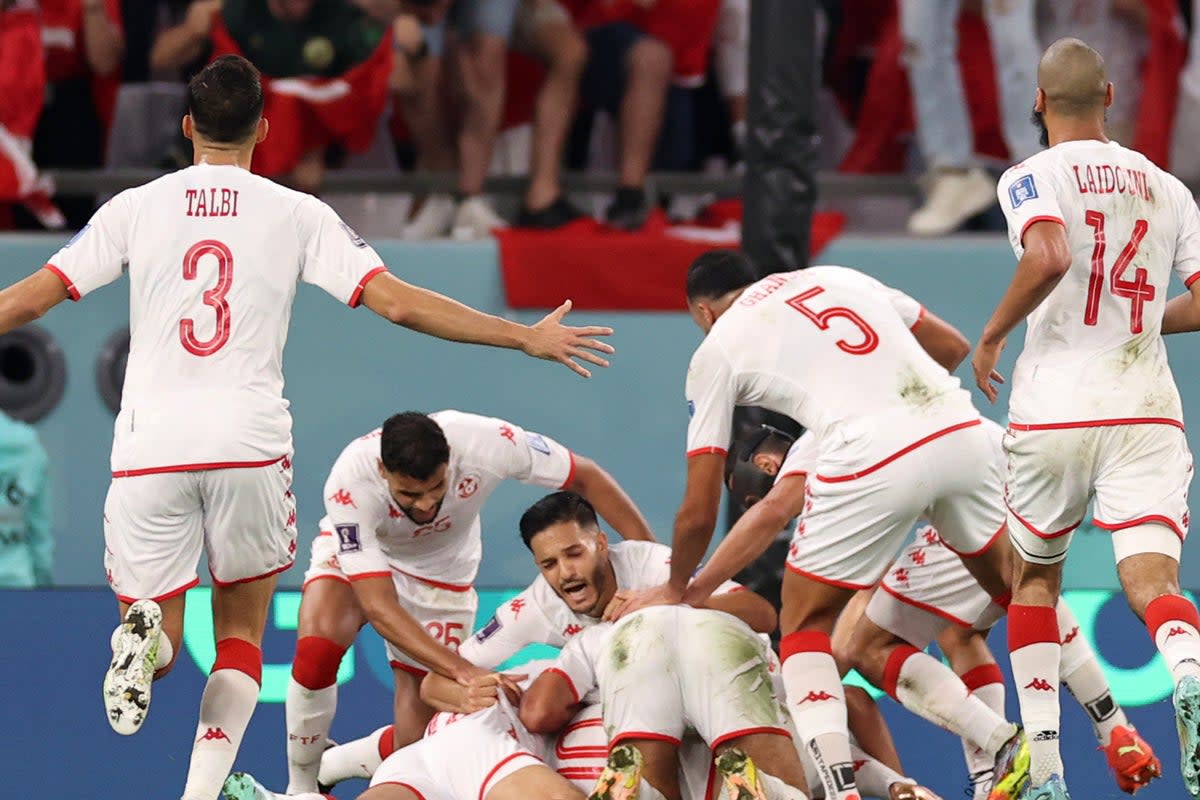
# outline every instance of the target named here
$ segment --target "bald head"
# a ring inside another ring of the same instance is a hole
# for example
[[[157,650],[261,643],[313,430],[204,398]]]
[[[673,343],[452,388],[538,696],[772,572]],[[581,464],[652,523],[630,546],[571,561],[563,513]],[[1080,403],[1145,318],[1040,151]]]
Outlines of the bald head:
[[[1055,41],[1045,52],[1038,67],[1038,86],[1044,92],[1047,111],[1065,116],[1084,117],[1103,111],[1107,103],[1109,85],[1102,56],[1083,41],[1075,38],[1065,38]]]

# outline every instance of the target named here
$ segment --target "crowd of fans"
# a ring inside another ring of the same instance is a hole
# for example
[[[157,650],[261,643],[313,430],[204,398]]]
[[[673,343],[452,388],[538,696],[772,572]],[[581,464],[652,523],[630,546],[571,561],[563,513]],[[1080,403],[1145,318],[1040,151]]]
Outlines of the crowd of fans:
[[[319,192],[326,171],[348,165],[457,172],[457,193],[425,197],[404,230],[408,238],[479,237],[508,224],[544,228],[562,227],[583,214],[561,191],[560,171],[606,165],[619,176],[619,187],[602,216],[617,230],[638,230],[651,211],[644,183],[650,170],[738,169],[746,131],[750,0],[0,0],[0,228],[80,227],[97,198],[57,196],[42,170],[112,166],[176,167],[191,163],[188,143],[177,130],[183,83],[213,56],[239,52],[264,72],[270,135],[255,154],[255,170],[306,191]],[[1200,59],[1187,56],[1194,0],[819,0],[818,40],[825,105],[838,113],[817,115],[819,130],[843,171],[920,174],[926,198],[907,223],[914,235],[939,235],[955,230],[994,203],[994,184],[987,171],[1023,158],[1040,147],[1030,116],[1038,54],[1046,42],[1065,34],[1082,37],[1103,52],[1118,88],[1110,122],[1114,138],[1143,149],[1187,178],[1200,177],[1200,150],[1187,146],[1188,132],[1200,126]],[[486,175],[497,170],[529,176],[518,212],[506,222],[483,191]]]

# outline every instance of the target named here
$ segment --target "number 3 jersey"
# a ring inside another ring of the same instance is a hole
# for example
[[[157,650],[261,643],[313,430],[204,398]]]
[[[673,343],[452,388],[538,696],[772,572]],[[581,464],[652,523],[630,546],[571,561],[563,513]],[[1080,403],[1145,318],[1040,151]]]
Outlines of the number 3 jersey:
[[[336,536],[339,567],[350,580],[375,576],[390,576],[394,570],[444,588],[465,589],[473,583],[480,561],[482,548],[480,514],[485,501],[504,480],[513,479],[550,489],[559,489],[572,482],[575,460],[570,451],[550,438],[524,430],[504,420],[449,410],[429,414],[443,430],[450,450],[444,501],[433,521],[422,525],[409,519],[394,501],[380,472],[380,433],[378,429],[348,444],[336,461],[324,486],[326,514],[320,525],[321,532]]]
[[[1200,276],[1200,213],[1185,186],[1139,153],[1112,142],[1089,141],[1063,142],[1009,169],[998,182],[998,197],[1007,218],[1012,248],[1019,259],[1024,253],[1024,236],[1031,225],[1042,220],[1064,225],[1073,261],[1066,274],[1029,318],[1025,343],[1014,370],[1010,417],[1015,427],[1059,427],[1084,422],[1111,424],[1126,421],[1182,422],[1180,401],[1160,330],[1172,271],[1188,285]]]
[[[760,406],[790,416],[810,430],[822,443],[822,474],[837,477],[855,473],[900,452],[916,442],[979,421],[967,391],[923,350],[910,330],[920,324],[923,308],[913,299],[860,272],[842,267],[824,266],[770,276],[750,286],[717,321],[691,359],[685,390],[691,417],[686,444],[689,456],[707,452],[724,453],[730,440],[734,405]]]
[[[115,423],[112,466],[115,476],[265,464],[291,453],[291,417],[283,393],[282,354],[298,281],[315,284],[340,301],[355,307],[368,280],[384,270],[379,256],[322,202],[234,166],[197,165],[115,195],[48,264],[75,300],[129,272],[131,340],[120,411]]]

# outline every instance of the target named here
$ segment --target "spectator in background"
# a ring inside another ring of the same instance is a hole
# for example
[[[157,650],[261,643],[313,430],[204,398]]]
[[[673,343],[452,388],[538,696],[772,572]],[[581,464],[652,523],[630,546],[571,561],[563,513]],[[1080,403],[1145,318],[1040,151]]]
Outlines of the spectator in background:
[[[0,588],[46,587],[52,585],[53,539],[49,516],[48,491],[48,459],[34,428],[0,412]]]
[[[32,158],[32,140],[42,110],[45,90],[44,58],[39,18],[34,0],[0,0],[0,210],[8,212],[13,204],[22,205],[44,228],[55,229],[65,227],[66,219],[50,199],[53,187],[49,179],[40,175]],[[11,221],[0,219],[0,228],[11,226]]]
[[[504,113],[509,45],[541,62],[547,68],[534,107],[530,179],[517,222],[526,227],[555,228],[582,215],[563,197],[559,179],[565,141],[573,119],[580,78],[586,59],[586,45],[568,15],[555,0],[435,0],[428,2],[408,1],[407,5],[426,22],[425,35],[428,57],[417,73],[412,91],[401,96],[407,122],[418,152],[418,167],[441,170],[458,163],[458,200],[442,195],[431,196],[407,228],[406,237],[425,240],[452,232],[456,238],[479,238],[507,225],[482,193]],[[444,58],[448,52],[454,70],[453,94],[462,98],[457,137],[447,136],[442,79]],[[458,153],[447,145],[456,137]]]
[[[901,26],[905,42],[907,67],[914,100],[918,145],[929,173],[925,204],[908,219],[908,231],[916,235],[937,236],[954,231],[972,217],[996,203],[994,181],[978,163],[973,152],[973,140],[957,57],[956,21],[960,11],[960,0],[900,0]],[[1029,98],[1036,87],[1035,71],[1040,58],[1040,49],[1034,29],[1034,0],[983,0],[996,69],[1003,129],[1011,162],[1017,162],[1040,150],[1037,135],[1031,123]]]
[[[287,178],[296,189],[316,193],[324,175],[326,150],[335,143],[355,152],[368,149],[373,142],[386,105],[392,61],[390,26],[399,10],[398,3],[387,0],[194,0],[183,22],[158,36],[151,58],[154,68],[182,68],[209,48],[210,59],[231,53],[245,56],[263,72],[264,116],[272,122],[272,134],[255,151],[253,171],[268,177]]]
[[[619,187],[606,215],[608,223],[622,230],[636,230],[642,227],[650,211],[644,185],[656,151],[673,70],[673,55],[669,46],[629,20],[639,13],[653,8],[657,0],[565,0],[578,26],[584,30],[589,49],[589,59],[582,78],[581,91],[584,104],[594,110],[603,110],[614,116],[618,124],[619,155],[618,160]]]
[[[748,106],[749,0],[722,0],[714,34],[713,46],[715,74],[721,94],[724,99],[731,124],[731,135],[737,159],[744,159]]]
[[[120,82],[124,40],[121,23],[120,0],[39,0],[47,86],[46,99],[34,138],[33,159],[39,166],[84,169],[102,167],[108,131],[111,125]],[[95,203],[93,197],[59,197],[58,202],[72,228],[81,228],[91,216]]]

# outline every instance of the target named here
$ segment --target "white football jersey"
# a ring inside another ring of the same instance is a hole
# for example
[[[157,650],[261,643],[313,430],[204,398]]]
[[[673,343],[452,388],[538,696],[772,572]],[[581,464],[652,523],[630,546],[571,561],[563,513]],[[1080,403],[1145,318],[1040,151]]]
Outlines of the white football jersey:
[[[1024,252],[1023,238],[1030,225],[1041,220],[1063,223],[1073,258],[1068,272],[1028,319],[1025,344],[1014,370],[1009,414],[1014,426],[1060,426],[1083,422],[1113,422],[1148,419],[1182,424],[1182,409],[1160,330],[1172,271],[1188,285],[1200,276],[1200,213],[1185,186],[1139,153],[1112,142],[1070,141],[1050,148],[1009,169],[1000,179],[997,193],[1007,218],[1013,250],[1019,259]]]
[[[530,644],[544,644],[560,648],[585,629],[598,624],[598,619],[573,612],[540,574],[527,588],[498,608],[493,617],[474,634],[460,645],[459,654],[472,663],[486,669],[493,669]],[[671,548],[664,544],[634,540],[610,543],[609,554],[618,589],[637,590],[652,588],[667,582],[670,576]],[[727,580],[714,594],[720,594],[739,589],[741,585]]]
[[[319,526],[322,533],[338,536],[338,563],[350,579],[392,574],[393,569],[433,584],[455,589],[468,587],[474,580],[482,553],[480,513],[487,498],[504,481],[510,479],[557,490],[572,481],[575,457],[555,440],[525,430],[504,420],[450,410],[430,414],[444,432],[450,451],[445,499],[434,521],[419,525],[408,518],[392,498],[380,471],[380,428],[351,442],[337,458],[324,488],[326,515]]]
[[[366,282],[384,269],[379,256],[322,202],[234,166],[197,165],[113,196],[69,243],[50,259],[47,268],[58,274],[75,300],[129,272],[130,284],[130,347],[120,410],[114,426],[112,469],[117,476],[269,463],[291,453],[291,418],[283,392],[282,355],[298,280],[317,285],[342,302],[356,307]]]
[[[731,436],[733,410],[736,405],[760,406],[792,417],[828,444],[821,463],[830,475],[840,476],[878,461],[942,430],[979,419],[966,390],[924,351],[911,333],[923,313],[919,302],[858,271],[842,267],[824,266],[770,276],[750,286],[715,324],[693,356],[687,376],[686,395],[691,416],[687,440],[688,456],[708,452],[725,453]]]

